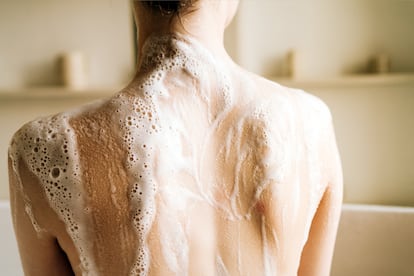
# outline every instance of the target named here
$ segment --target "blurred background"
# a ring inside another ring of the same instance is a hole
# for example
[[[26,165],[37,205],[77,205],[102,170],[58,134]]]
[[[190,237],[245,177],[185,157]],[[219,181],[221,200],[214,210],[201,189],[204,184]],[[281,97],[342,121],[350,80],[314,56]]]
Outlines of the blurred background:
[[[338,143],[343,162],[345,187],[345,202],[389,205],[414,206],[414,1],[408,0],[289,0],[241,0],[238,14],[226,33],[226,47],[236,62],[254,72],[286,85],[303,89],[320,97],[329,105],[333,114]],[[25,122],[41,115],[55,113],[95,99],[109,96],[127,83],[134,73],[135,53],[135,33],[129,0],[74,0],[70,1],[50,0],[9,1],[0,0],[0,126],[0,199],[8,199],[7,148],[12,134]]]
[[[241,0],[238,14],[226,32],[225,43],[229,53],[242,67],[282,84],[302,89],[323,99],[329,106],[333,115],[339,149],[342,157],[344,173],[344,205],[336,244],[332,275],[338,276],[359,275],[363,276],[414,275],[412,260],[414,251],[414,0]],[[7,151],[9,142],[14,132],[24,123],[37,117],[62,111],[101,98],[108,97],[123,87],[133,75],[136,57],[135,46],[136,36],[129,0],[0,0],[0,234],[0,275],[23,275],[12,228],[8,198]]]

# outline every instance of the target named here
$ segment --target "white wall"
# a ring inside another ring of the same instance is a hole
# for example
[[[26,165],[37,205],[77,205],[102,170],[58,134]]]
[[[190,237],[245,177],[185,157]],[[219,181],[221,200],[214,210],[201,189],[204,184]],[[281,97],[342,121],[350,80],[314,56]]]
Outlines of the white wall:
[[[18,248],[13,229],[13,222],[12,224],[10,205],[8,201],[4,201],[0,200],[0,233],[1,231],[0,240],[0,271],[2,275],[19,276],[24,275],[19,256]]]
[[[285,55],[289,49],[296,49],[298,56],[298,70],[300,76],[309,78],[314,77],[323,77],[365,71],[369,59],[374,55],[384,52],[390,56],[392,71],[399,72],[414,71],[414,35],[413,31],[414,21],[414,1],[408,0],[291,0],[242,0],[239,12],[239,26],[240,30],[238,39],[240,64],[252,71],[266,76],[283,75],[283,63]]]
[[[391,205],[414,206],[414,77],[409,81],[391,84],[355,84],[344,87],[332,86],[310,88],[309,91],[323,99],[330,107],[333,115],[338,144],[342,159],[344,174],[344,200],[348,203],[365,203]]]
[[[99,86],[118,85],[126,82],[131,75],[134,64],[132,15],[130,9],[129,0],[73,0],[69,1],[49,0],[20,0],[16,1],[0,1],[0,88],[9,87],[56,85],[60,82],[57,67],[57,58],[61,52],[78,50],[83,52],[86,56],[89,64],[89,82],[91,86]]]

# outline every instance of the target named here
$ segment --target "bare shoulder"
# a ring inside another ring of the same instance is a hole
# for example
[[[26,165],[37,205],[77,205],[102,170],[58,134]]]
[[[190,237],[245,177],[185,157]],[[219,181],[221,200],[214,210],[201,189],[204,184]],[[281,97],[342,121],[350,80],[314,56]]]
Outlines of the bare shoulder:
[[[45,180],[52,174],[58,171],[53,168],[66,168],[70,162],[76,158],[74,147],[76,143],[76,136],[71,125],[71,120],[75,117],[80,115],[92,109],[92,105],[87,105],[64,112],[38,118],[23,125],[13,136],[9,146],[9,157],[12,163],[13,169],[17,174],[19,171],[19,162],[24,162],[26,168],[39,178],[41,181]]]
[[[55,144],[63,140],[61,136],[66,136],[71,131],[68,125],[69,117],[67,114],[60,113],[55,115],[47,116],[36,119],[25,124],[14,134],[9,147],[9,154],[12,160],[25,159],[29,158],[31,156],[34,158],[49,148],[51,144]]]
[[[338,197],[341,197],[342,183],[342,167],[334,129],[332,114],[327,104],[321,99],[300,89],[291,88],[263,79],[261,79],[265,91],[268,95],[269,99],[277,98],[281,97],[285,99],[288,108],[292,112],[283,119],[297,122],[292,126],[301,129],[298,135],[303,135],[303,141],[307,149],[308,154],[314,159],[314,163],[318,163],[319,168],[327,183],[338,190]],[[279,100],[272,100],[277,103]]]
[[[330,109],[325,102],[316,96],[300,89],[287,87],[259,76],[253,76],[253,78],[259,98],[267,102],[270,107],[270,112],[277,113],[283,110],[290,110],[291,116],[300,117],[305,123],[314,125],[312,126],[324,126],[326,127],[332,123],[332,117]]]
[[[300,89],[290,88],[260,77],[256,77],[256,89],[261,102],[265,102],[267,121],[267,128],[272,140],[276,141],[280,140],[280,144],[286,146],[290,143],[293,149],[297,145],[302,145],[306,148],[305,152],[312,161],[313,166],[318,166],[318,169],[328,178],[327,182],[341,183],[341,167],[339,153],[337,147],[331,112],[327,104],[317,97]]]

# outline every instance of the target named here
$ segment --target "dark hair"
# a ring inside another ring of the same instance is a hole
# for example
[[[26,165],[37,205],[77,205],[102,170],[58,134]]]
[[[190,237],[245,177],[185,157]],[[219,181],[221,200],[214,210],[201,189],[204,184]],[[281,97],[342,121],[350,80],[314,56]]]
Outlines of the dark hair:
[[[162,0],[158,1],[146,0],[147,1],[142,1],[143,5],[149,8],[154,11],[159,12],[164,15],[170,15],[177,14],[183,10],[184,10],[190,6],[194,0],[178,0],[172,1]]]

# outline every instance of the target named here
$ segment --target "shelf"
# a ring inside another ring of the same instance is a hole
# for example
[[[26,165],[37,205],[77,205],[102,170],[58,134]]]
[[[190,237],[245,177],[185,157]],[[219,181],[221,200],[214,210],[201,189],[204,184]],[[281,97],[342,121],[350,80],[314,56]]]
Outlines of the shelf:
[[[334,77],[314,79],[294,79],[274,77],[269,77],[269,79],[276,82],[286,86],[302,88],[335,88],[358,87],[388,86],[389,85],[414,85],[414,73],[405,73],[407,74],[399,73],[392,73],[388,74],[382,74],[374,75],[376,74],[347,75],[338,77]]]
[[[271,76],[267,78],[271,80],[286,86],[304,89],[323,88],[372,87],[378,86],[401,85],[414,85],[414,73],[400,74],[394,74],[373,75],[375,74],[357,75],[349,75],[336,77],[313,79],[292,79]],[[23,100],[70,100],[75,99],[83,100],[96,99],[108,97],[121,90],[121,87],[113,87],[76,89],[72,89],[56,86],[48,87],[18,88],[0,89],[0,102]]]
[[[101,88],[96,88],[74,89],[56,86],[49,86],[51,87],[16,88],[0,89],[0,102],[6,101],[19,100],[50,100],[87,99],[97,99],[111,96],[122,88],[118,87],[108,88],[109,87]]]

